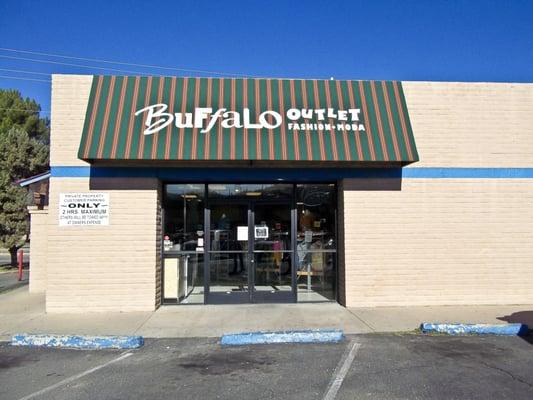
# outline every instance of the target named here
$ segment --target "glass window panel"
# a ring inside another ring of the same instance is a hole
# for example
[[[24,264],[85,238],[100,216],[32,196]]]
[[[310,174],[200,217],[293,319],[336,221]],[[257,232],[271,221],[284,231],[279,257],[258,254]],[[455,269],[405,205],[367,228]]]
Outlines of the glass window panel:
[[[272,204],[271,203],[255,204],[254,209],[255,220],[254,225],[254,250],[271,251],[276,251],[291,250],[291,206],[289,202],[286,203]]]
[[[209,257],[210,279],[210,292],[215,293],[220,292],[228,294],[239,292],[248,292],[248,259],[246,253],[241,252],[231,253],[227,253],[211,252]]]
[[[253,285],[259,299],[281,291],[291,292],[291,263],[294,259],[297,278],[298,301],[334,301],[336,297],[336,186],[332,184],[207,184],[210,208],[210,221],[207,232],[211,243],[208,266],[210,277],[210,292],[227,294],[238,293],[245,295],[249,292],[248,282],[250,272],[254,276]],[[166,301],[184,303],[204,303],[204,232],[205,184],[169,184],[164,186],[163,204],[165,209],[164,234],[164,296]],[[296,204],[296,254],[291,253],[291,205]],[[253,211],[255,217],[248,227],[248,211]],[[248,244],[248,237],[253,237],[252,243]],[[292,196],[296,187],[296,200]]]
[[[221,199],[225,198],[238,199],[255,199],[262,200],[285,199],[289,200],[292,196],[292,185],[288,184],[208,184],[208,194],[210,199]]]
[[[185,254],[181,254],[169,255],[165,256],[163,263],[164,269],[163,275],[164,279],[164,285],[163,290],[165,302],[169,301],[187,304],[204,304],[204,257],[203,253],[199,253]]]
[[[336,301],[336,295],[335,291],[336,287],[336,253],[328,252],[315,252],[308,253],[302,258],[299,256],[300,261],[297,272],[298,302],[305,302]]]
[[[204,190],[205,186],[202,184],[171,184],[165,185],[164,198],[164,206],[165,210],[164,223],[164,241],[163,245],[165,253],[184,251],[202,251],[204,239]]]
[[[210,204],[210,227],[209,231],[211,247],[209,262],[210,276],[210,292],[230,294],[248,292],[248,258],[247,254],[248,248],[248,205],[245,203],[229,204],[224,201],[224,197],[228,196],[221,187],[226,185],[215,185],[215,189],[220,186],[219,196]]]
[[[336,225],[335,221],[336,211],[336,186],[333,184],[306,184],[304,185],[297,185],[297,220],[298,244],[300,244],[308,250],[332,250],[336,249]]]
[[[297,186],[297,266],[297,276],[298,302],[313,301],[335,301],[336,295],[336,186],[332,184],[303,184]]]
[[[281,291],[291,291],[291,261],[292,253],[288,252],[277,251],[275,252],[254,253],[255,267],[255,291],[264,291],[274,293]]]
[[[248,208],[247,204],[227,204],[221,202],[211,204],[210,209],[210,214],[211,218],[210,225],[210,239],[212,251],[247,251],[248,239]]]
[[[291,251],[291,202],[260,203],[254,204],[254,213],[255,217],[254,226],[254,256],[255,278],[254,287],[256,292],[275,293],[282,291],[290,292],[292,290],[291,283],[291,260],[292,256]]]

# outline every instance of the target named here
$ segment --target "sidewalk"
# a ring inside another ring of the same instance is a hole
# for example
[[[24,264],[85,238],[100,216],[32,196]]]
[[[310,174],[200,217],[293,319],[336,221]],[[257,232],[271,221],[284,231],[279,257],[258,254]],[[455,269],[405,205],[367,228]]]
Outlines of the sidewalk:
[[[154,312],[56,314],[45,314],[44,309],[44,295],[30,295],[25,287],[0,294],[0,340],[7,340],[15,333],[83,334],[88,335],[140,335],[150,338],[205,337],[218,337],[225,333],[268,330],[331,328],[343,329],[346,334],[381,332],[397,332],[410,331],[418,328],[421,322],[499,323],[512,322],[521,322],[533,327],[533,305],[501,306],[460,306],[412,307],[345,308],[337,304],[328,303],[312,304],[212,305],[165,306]]]

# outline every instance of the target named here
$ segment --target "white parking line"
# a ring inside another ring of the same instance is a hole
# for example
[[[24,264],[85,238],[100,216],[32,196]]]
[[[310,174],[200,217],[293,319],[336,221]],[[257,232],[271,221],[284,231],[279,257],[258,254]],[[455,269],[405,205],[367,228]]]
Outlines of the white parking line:
[[[28,400],[44,394],[59,387],[74,381],[85,376],[97,371],[108,366],[112,364],[120,361],[134,354],[132,353],[124,353],[124,354],[103,364],[85,371],[56,383],[56,384],[50,386],[26,396],[19,399],[20,400]]]
[[[355,341],[350,341],[350,343],[343,355],[333,374],[332,378],[324,395],[323,400],[334,400],[349,370],[355,358],[357,352],[361,345],[361,344]]]

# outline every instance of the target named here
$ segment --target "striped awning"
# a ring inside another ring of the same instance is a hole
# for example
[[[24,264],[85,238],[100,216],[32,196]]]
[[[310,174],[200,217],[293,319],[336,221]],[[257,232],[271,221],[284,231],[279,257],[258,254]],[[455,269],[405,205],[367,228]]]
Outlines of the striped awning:
[[[396,81],[368,81],[204,78],[108,76],[94,76],[79,151],[79,158],[89,161],[108,160],[209,160],[237,160],[391,162],[409,163],[419,160],[401,84]]]

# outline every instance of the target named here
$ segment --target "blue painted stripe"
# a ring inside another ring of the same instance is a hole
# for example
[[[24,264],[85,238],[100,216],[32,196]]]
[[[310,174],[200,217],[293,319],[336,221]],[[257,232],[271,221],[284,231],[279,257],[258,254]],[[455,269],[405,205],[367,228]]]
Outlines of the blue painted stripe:
[[[91,169],[94,170],[95,168],[88,167],[70,166],[50,166],[51,177],[75,177],[86,178],[91,176]]]
[[[444,333],[452,335],[477,334],[481,335],[484,334],[498,335],[513,336],[519,336],[526,335],[528,331],[527,325],[518,323],[512,324],[450,324],[428,323],[424,323],[420,325],[423,333]]]
[[[190,168],[128,167],[90,167],[68,166],[53,166],[50,171],[53,177],[95,178],[102,177],[145,177],[176,181],[203,181],[212,182],[225,180],[232,181],[273,181],[277,180],[298,181],[330,181],[348,178],[382,178],[431,179],[533,179],[533,168],[416,168],[412,167],[400,168],[200,168],[194,167]]]
[[[91,349],[95,350],[102,349],[132,349],[142,347],[145,341],[142,336],[83,336],[61,335],[31,334],[17,334],[12,336],[11,345],[16,346],[43,347],[75,348],[78,349]]]
[[[221,345],[236,346],[258,344],[294,343],[337,343],[344,339],[344,335],[341,330],[333,329],[320,329],[316,330],[299,330],[289,331],[267,332],[255,332],[245,333],[227,334],[222,336],[220,341]]]
[[[354,177],[397,178],[401,177],[401,169],[397,168],[391,169],[348,169],[326,168],[199,168],[195,167],[187,168],[129,167],[75,167],[62,166],[51,168],[52,177],[82,177],[87,178],[110,177],[137,177],[156,178],[164,180],[190,182],[196,181],[205,182],[235,181],[244,182],[286,181],[307,182],[334,181],[343,178]]]
[[[402,168],[402,178],[431,178],[436,179],[457,178],[461,178],[504,179],[515,178],[513,179],[525,178],[529,179],[533,178],[533,168],[458,168],[450,167],[446,168],[428,167],[420,168],[410,167]]]

